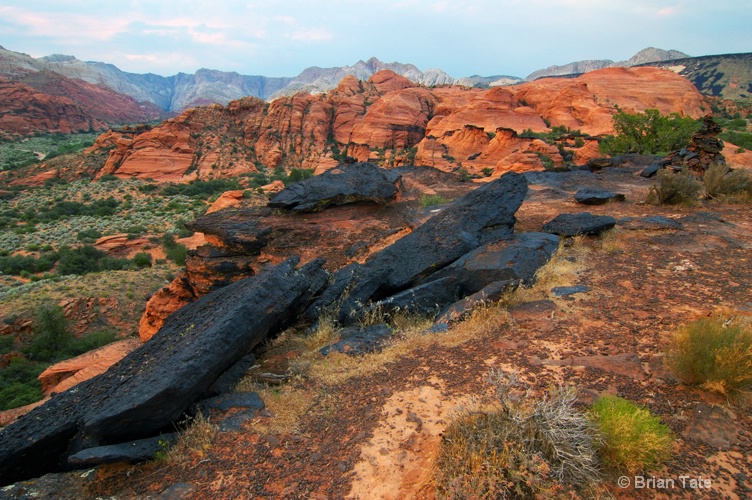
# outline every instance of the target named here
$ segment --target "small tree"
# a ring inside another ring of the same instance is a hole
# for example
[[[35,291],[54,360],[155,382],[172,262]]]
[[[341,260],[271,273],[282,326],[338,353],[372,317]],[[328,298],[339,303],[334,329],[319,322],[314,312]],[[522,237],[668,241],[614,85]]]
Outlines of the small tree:
[[[665,154],[685,146],[689,141],[693,133],[699,129],[699,122],[689,117],[682,117],[676,113],[667,116],[661,115],[658,109],[648,109],[643,113],[631,114],[623,112],[616,113],[613,118],[614,128],[616,132],[616,136],[606,136],[599,145],[599,149],[602,154],[614,155],[631,153],[648,154]]]

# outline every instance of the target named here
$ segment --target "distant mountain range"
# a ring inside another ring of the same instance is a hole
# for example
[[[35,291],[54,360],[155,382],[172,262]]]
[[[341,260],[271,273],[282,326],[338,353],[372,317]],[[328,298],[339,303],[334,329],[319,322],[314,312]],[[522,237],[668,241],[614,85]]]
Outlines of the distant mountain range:
[[[619,62],[615,62],[611,60],[587,60],[572,62],[568,64],[559,66],[553,66],[533,72],[524,79],[528,82],[539,78],[575,74],[582,74],[586,72],[609,67],[621,66],[626,67],[637,66],[653,62],[661,62],[691,57],[689,55],[675,50],[666,50],[650,47],[642,50],[628,60]]]
[[[554,66],[534,72],[524,79],[510,75],[474,76],[457,79],[438,69],[420,70],[412,64],[384,63],[375,57],[349,66],[328,68],[310,67],[294,77],[274,77],[241,75],[235,72],[201,69],[193,74],[180,73],[167,77],[154,74],[137,74],[122,71],[114,65],[101,62],[86,62],[69,55],[54,55],[37,58],[0,47],[0,137],[26,135],[35,131],[52,131],[101,130],[108,125],[130,123],[161,119],[188,108],[215,103],[224,104],[243,97],[251,96],[267,100],[300,92],[319,93],[331,90],[348,74],[364,81],[378,71],[387,69],[425,86],[456,85],[485,88],[519,83],[539,78],[577,74],[612,66],[656,65],[676,71],[692,80],[700,90],[709,95],[718,95],[731,99],[746,99],[752,92],[749,81],[752,65],[749,54],[692,58],[679,51],[648,48],[641,51],[627,61],[595,60],[573,62],[562,66]],[[66,112],[56,117],[50,110],[63,108]]]
[[[395,62],[385,63],[374,57],[350,66],[328,68],[310,67],[294,77],[269,77],[257,75],[241,75],[235,72],[201,69],[193,74],[180,73],[167,77],[154,74],[140,74],[124,72],[112,64],[82,61],[72,56],[58,54],[37,58],[0,47],[0,75],[13,80],[22,80],[35,72],[49,72],[103,87],[131,97],[137,102],[151,103],[165,112],[179,112],[187,108],[214,103],[224,104],[240,97],[253,96],[265,100],[302,91],[313,93],[324,92],[333,89],[344,76],[352,75],[361,80],[365,80],[378,71],[388,69],[417,83],[428,86],[455,84],[477,87],[515,84],[522,82],[522,78],[507,75],[475,76],[456,79],[440,69],[419,70],[415,65]],[[681,52],[649,48],[640,52],[628,61],[619,64],[609,60],[597,61],[581,61],[562,66],[554,66],[531,73],[526,80],[542,77],[584,72],[614,65],[627,65],[689,57]]]

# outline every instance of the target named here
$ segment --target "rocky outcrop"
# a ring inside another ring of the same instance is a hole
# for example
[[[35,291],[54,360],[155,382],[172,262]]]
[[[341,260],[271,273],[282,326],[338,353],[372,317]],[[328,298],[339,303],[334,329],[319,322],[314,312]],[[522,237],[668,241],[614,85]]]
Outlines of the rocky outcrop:
[[[298,212],[311,212],[320,211],[331,205],[340,205],[363,201],[385,204],[397,197],[398,189],[397,185],[401,177],[395,172],[382,169],[371,163],[357,163],[336,168],[328,171],[323,174],[291,185],[272,197],[268,203],[268,207],[289,209]]]
[[[418,285],[375,303],[365,310],[378,310],[385,313],[404,311],[428,316],[435,315],[455,319],[478,303],[484,301],[498,300],[503,293],[518,286],[531,284],[538,269],[549,261],[559,247],[559,238],[550,234],[538,233],[523,233],[511,239],[494,240],[464,255],[448,266],[431,274],[420,281]]]
[[[587,211],[582,213],[568,214],[561,214],[557,216],[543,225],[543,231],[550,233],[568,237],[579,235],[598,235],[613,228],[616,224],[617,220],[610,216],[593,215]]]
[[[404,237],[372,256],[363,264],[354,263],[341,269],[334,274],[331,284],[322,295],[308,310],[307,315],[314,320],[325,309],[333,309],[335,318],[344,325],[354,321],[368,302],[380,300],[417,284],[419,280],[448,265],[486,242],[507,238],[513,234],[514,214],[527,194],[527,184],[524,177],[510,172],[496,181],[484,185],[459,199]]]
[[[109,150],[109,159],[100,174],[178,182],[254,173],[260,168],[275,169],[309,168],[320,174],[348,160],[373,162],[381,166],[428,165],[449,172],[460,170],[491,181],[509,171],[545,170],[546,165],[561,165],[564,160],[558,147],[521,132],[547,132],[549,127],[564,126],[594,136],[613,133],[612,116],[616,109],[637,113],[653,107],[665,114],[675,113],[700,118],[707,103],[691,83],[669,71],[652,68],[613,68],[585,74],[575,79],[545,79],[514,86],[497,87],[484,90],[457,86],[430,88],[421,87],[388,70],[374,74],[365,82],[350,76],[343,78],[335,89],[324,95],[297,94],[268,103],[248,97],[226,105],[193,109],[150,130],[120,130],[103,135],[89,152]],[[567,141],[560,146],[572,149],[572,160],[581,165],[597,154],[596,140],[588,140],[581,148]]]
[[[106,130],[109,124],[129,122],[149,121],[163,117],[163,113],[156,106],[139,103],[132,98],[102,87],[79,80],[69,78],[50,71],[29,72],[24,70],[9,78],[0,76],[0,137],[8,137],[30,135],[34,133],[70,133]]]
[[[45,369],[38,377],[45,395],[62,392],[78,384],[105,372],[106,370],[138,347],[141,343],[139,339],[128,339],[113,343],[64,361],[59,362]]]
[[[575,193],[574,198],[578,203],[586,205],[601,205],[613,201],[624,201],[626,198],[624,194],[617,193],[610,191],[594,188],[586,187],[580,189]]]
[[[515,95],[531,107],[552,126],[565,126],[592,135],[613,134],[612,114],[616,105],[620,111],[630,113],[643,112],[647,109],[658,109],[664,116],[673,113],[694,118],[701,118],[707,108],[703,97],[689,81],[666,71],[648,67],[625,68],[616,67],[593,71],[572,79],[542,79],[520,85]]]
[[[105,373],[54,397],[0,432],[0,485],[39,475],[64,465],[70,456],[83,450],[153,436],[180,418],[184,411],[223,374],[269,334],[286,326],[296,319],[297,314],[326,283],[326,276],[317,260],[295,271],[297,260],[293,258],[257,276],[230,285],[191,304],[171,316],[157,335],[124,358]]]

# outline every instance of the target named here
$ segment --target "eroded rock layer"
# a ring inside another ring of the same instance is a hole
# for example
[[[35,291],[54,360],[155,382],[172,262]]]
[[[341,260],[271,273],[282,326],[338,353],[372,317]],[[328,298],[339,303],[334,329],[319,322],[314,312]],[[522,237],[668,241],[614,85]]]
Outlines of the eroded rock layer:
[[[640,68],[612,68],[591,72],[572,79],[544,79],[519,85],[481,89],[456,86],[424,88],[388,70],[376,73],[367,81],[359,81],[353,76],[344,77],[336,89],[320,96],[301,93],[266,103],[256,98],[244,98],[227,104],[192,109],[152,129],[112,131],[101,136],[90,152],[109,150],[109,159],[99,175],[113,174],[119,177],[184,182],[194,179],[255,173],[260,170],[306,168],[321,173],[348,159],[375,162],[382,166],[425,165],[448,171],[463,169],[471,174],[495,178],[508,171],[543,170],[545,160],[559,165],[563,159],[558,149],[531,137],[521,137],[522,131],[544,132],[561,125],[594,136],[613,133],[612,116],[617,109],[637,113],[653,107],[664,114],[674,113],[699,119],[708,107],[703,97],[689,81],[669,71],[644,67]],[[574,147],[574,161],[581,165],[598,153],[589,139],[582,146]]]

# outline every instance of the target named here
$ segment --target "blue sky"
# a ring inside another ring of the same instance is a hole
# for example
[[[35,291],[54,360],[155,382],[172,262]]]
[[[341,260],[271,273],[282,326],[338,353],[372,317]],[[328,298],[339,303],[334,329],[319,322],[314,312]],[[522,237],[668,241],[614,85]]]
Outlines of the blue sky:
[[[264,76],[295,76],[308,66],[328,67],[350,65],[374,56],[386,62],[412,63],[423,70],[437,66],[455,77],[502,74],[524,77],[536,69],[584,59],[625,60],[647,46],[680,50],[693,56],[752,51],[752,1],[746,0],[399,0],[264,0],[181,0],[56,1],[4,0],[0,7],[0,46],[37,57],[56,53],[74,55],[80,59],[112,63],[125,71],[166,75],[206,68]]]

